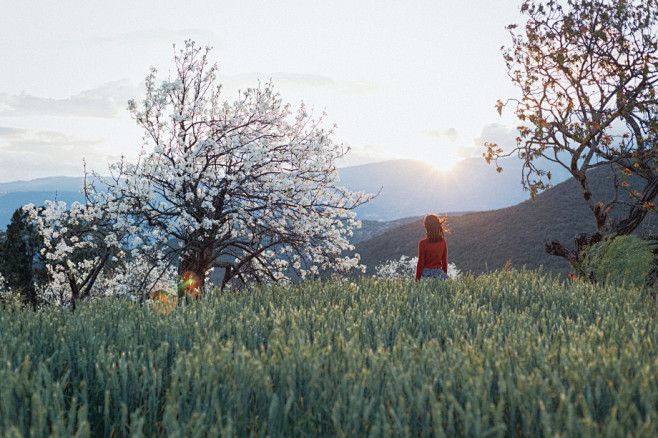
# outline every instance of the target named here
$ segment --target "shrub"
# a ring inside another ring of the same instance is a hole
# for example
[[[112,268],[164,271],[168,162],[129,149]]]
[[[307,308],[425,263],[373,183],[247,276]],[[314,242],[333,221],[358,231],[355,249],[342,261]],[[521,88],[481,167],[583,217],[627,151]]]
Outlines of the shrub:
[[[395,280],[415,277],[416,267],[418,261],[418,257],[410,257],[403,255],[397,260],[388,260],[381,263],[375,268],[375,277]],[[452,279],[458,279],[461,275],[461,270],[458,269],[454,263],[448,263],[448,276]]]
[[[585,248],[582,252],[579,268],[581,272],[593,281],[605,284],[618,285],[625,284],[640,287],[644,286],[649,278],[649,273],[653,268],[657,260],[652,251],[655,245],[634,235],[627,235],[623,236],[607,236],[601,241]]]
[[[9,287],[5,279],[0,272],[0,308],[7,306],[12,307],[19,306],[21,301],[20,300],[20,294],[15,290]]]

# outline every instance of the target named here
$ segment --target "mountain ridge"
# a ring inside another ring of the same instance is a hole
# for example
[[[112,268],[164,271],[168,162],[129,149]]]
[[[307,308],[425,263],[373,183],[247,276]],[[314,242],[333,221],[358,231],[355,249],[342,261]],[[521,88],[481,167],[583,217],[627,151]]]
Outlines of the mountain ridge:
[[[4,194],[14,192],[49,192],[55,189],[55,191],[69,191],[78,192],[83,182],[83,177],[53,176],[55,177],[46,177],[29,180],[20,180],[2,183],[0,183],[0,194]]]
[[[429,212],[457,212],[489,210],[514,205],[529,198],[520,185],[520,160],[506,160],[503,164],[504,171],[499,174],[481,158],[458,161],[450,170],[440,170],[428,163],[416,160],[392,160],[338,168],[340,184],[355,192],[380,193],[371,202],[355,209],[358,219],[376,221],[390,221],[424,215]],[[28,203],[42,206],[45,200],[85,201],[79,190],[83,182],[83,177],[47,177],[32,180],[0,183],[0,229],[4,229],[16,209]],[[554,171],[556,181],[560,180],[560,171]]]
[[[530,198],[521,185],[521,160],[509,158],[500,161],[504,171],[497,173],[495,167],[486,163],[484,159],[470,158],[458,162],[450,169],[440,170],[425,162],[413,160],[393,160],[339,169],[340,183],[352,191],[362,191],[380,194],[370,202],[355,209],[358,219],[377,220],[392,220],[415,216],[423,216],[430,212],[486,211],[515,205]],[[565,169],[551,165],[549,169],[553,175],[553,182],[558,183],[568,179],[568,174]]]

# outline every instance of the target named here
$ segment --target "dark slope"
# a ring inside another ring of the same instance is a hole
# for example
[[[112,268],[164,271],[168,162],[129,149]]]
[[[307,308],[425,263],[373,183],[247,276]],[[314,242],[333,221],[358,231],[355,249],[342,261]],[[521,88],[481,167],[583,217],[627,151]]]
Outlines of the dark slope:
[[[568,263],[564,259],[546,254],[544,250],[545,243],[555,239],[572,246],[574,236],[579,233],[595,231],[594,219],[583,199],[575,181],[571,179],[538,196],[537,201],[526,201],[513,207],[452,217],[448,221],[451,232],[447,237],[449,249],[449,261],[455,263],[459,269],[476,273],[502,268],[509,259],[515,267],[520,268],[525,265],[528,269],[537,269],[540,265],[557,274],[565,274],[570,271]],[[388,231],[373,239],[358,243],[355,250],[361,255],[362,262],[368,266],[368,274],[373,273],[375,266],[385,260],[398,258],[402,255],[416,256],[418,242],[425,234],[421,220]],[[590,177],[595,196],[612,196],[607,171],[602,169]],[[658,220],[653,213],[645,221],[640,233],[651,234],[657,228]]]

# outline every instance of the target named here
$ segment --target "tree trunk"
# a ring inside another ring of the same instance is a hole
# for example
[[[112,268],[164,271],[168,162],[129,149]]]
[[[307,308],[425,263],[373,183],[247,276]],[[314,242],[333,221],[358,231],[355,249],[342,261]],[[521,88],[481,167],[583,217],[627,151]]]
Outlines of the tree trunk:
[[[220,290],[223,291],[225,287],[232,278],[234,274],[233,267],[227,264],[224,268],[225,269]]]
[[[585,176],[581,176],[579,180],[585,201],[587,202],[595,217],[598,231],[591,234],[578,234],[575,238],[575,250],[571,250],[555,239],[545,245],[545,249],[548,254],[558,256],[566,259],[575,270],[580,274],[578,266],[581,260],[580,253],[584,247],[600,242],[604,236],[609,234],[616,235],[629,235],[639,227],[646,216],[649,210],[643,206],[644,202],[652,202],[658,194],[658,179],[654,178],[646,181],[642,194],[641,199],[633,205],[624,218],[614,220],[608,225],[604,222],[607,217],[607,215],[599,205],[594,206],[588,184]]]
[[[76,300],[78,299],[79,295],[79,290],[76,281],[71,272],[67,270],[66,273],[67,279],[68,279],[72,294],[71,297],[71,308],[72,312],[74,312],[76,308]]]
[[[545,250],[548,254],[561,257],[567,260],[579,275],[586,275],[585,273],[581,272],[580,267],[581,258],[580,257],[581,251],[587,246],[600,242],[603,238],[603,234],[599,232],[591,234],[583,233],[576,235],[574,240],[575,244],[575,250],[571,250],[557,240],[553,240],[545,245]]]

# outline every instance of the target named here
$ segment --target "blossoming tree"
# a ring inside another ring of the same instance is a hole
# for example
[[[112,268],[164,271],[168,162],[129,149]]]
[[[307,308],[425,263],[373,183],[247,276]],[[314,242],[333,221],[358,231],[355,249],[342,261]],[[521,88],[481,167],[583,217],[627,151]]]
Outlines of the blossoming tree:
[[[201,49],[188,40],[184,48],[175,54],[175,76],[157,86],[155,69],[146,77],[146,95],[141,105],[130,100],[129,111],[145,132],[143,148],[137,163],[120,162],[111,166],[112,177],[94,176],[106,185],[109,193],[122,207],[118,213],[126,217],[125,221],[136,225],[141,241],[132,244],[158,244],[160,262],[177,262],[179,275],[192,272],[193,281],[202,286],[211,268],[223,268],[222,288],[234,279],[242,283],[272,281],[318,273],[324,270],[348,270],[358,266],[358,258],[341,257],[341,251],[352,248],[348,240],[352,227],[359,225],[351,210],[370,199],[370,195],[351,193],[340,185],[334,161],[346,153],[347,149],[331,140],[333,129],[327,130],[321,126],[322,118],[315,121],[303,105],[293,114],[288,104],[284,105],[270,83],[246,90],[232,103],[220,100],[221,86],[216,84],[217,65],[208,63],[209,48]]]
[[[63,202],[46,201],[45,207],[37,208],[31,203],[23,207],[31,223],[36,226],[44,245],[42,252],[49,279],[49,284],[41,288],[41,300],[62,305],[71,305],[74,309],[76,300],[90,298],[95,284],[99,278],[108,277],[110,272],[118,268],[125,260],[128,235],[128,229],[117,223],[115,217],[109,214],[111,210],[109,202],[104,198],[100,203],[88,198],[87,204],[76,202],[68,206]]]

